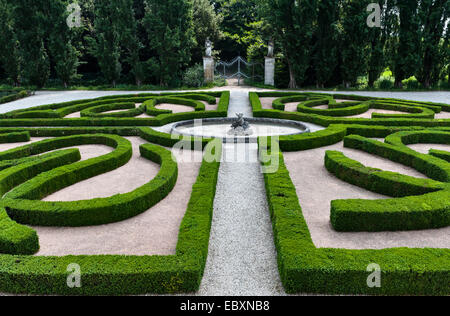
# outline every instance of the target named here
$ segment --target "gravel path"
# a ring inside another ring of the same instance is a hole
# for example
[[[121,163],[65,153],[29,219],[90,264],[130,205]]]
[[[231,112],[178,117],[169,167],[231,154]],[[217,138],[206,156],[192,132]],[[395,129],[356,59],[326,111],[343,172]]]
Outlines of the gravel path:
[[[271,222],[265,193],[264,180],[257,157],[257,146],[245,144],[226,144],[223,151],[224,155],[219,174],[210,241],[209,254],[204,277],[198,295],[257,296],[284,294],[278,272]],[[229,116],[234,116],[234,112],[243,112],[247,117],[251,115],[251,111],[247,91],[232,91],[229,112]]]

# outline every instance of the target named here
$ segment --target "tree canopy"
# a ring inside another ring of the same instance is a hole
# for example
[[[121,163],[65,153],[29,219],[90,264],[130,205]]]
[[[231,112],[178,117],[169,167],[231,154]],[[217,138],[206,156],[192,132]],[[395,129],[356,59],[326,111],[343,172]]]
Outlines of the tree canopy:
[[[187,0],[0,0],[0,82],[7,82],[13,86],[32,85],[40,88],[50,84],[60,84],[66,87],[74,83],[108,84],[114,86],[120,83],[140,85],[145,84],[176,87],[181,85],[186,74],[195,75],[202,62],[205,40],[209,37],[214,44],[214,58],[230,60],[239,55],[257,63],[263,63],[268,41],[274,39],[276,47],[276,83],[280,87],[316,86],[321,88],[334,86],[357,87],[362,84],[372,88],[383,81],[391,81],[398,88],[413,81],[418,88],[449,87],[450,58],[449,35],[450,0]],[[80,25],[74,26],[67,23],[69,4],[80,5]],[[373,3],[380,7],[379,27],[368,24],[369,15],[373,14]],[[392,76],[385,76],[387,67],[392,71]]]

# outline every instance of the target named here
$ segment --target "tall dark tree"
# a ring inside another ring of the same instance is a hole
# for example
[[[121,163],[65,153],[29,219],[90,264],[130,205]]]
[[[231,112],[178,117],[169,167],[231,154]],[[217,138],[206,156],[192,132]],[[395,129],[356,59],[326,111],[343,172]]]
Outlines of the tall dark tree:
[[[0,63],[4,69],[7,77],[13,84],[15,86],[20,86],[20,69],[21,63],[19,42],[18,41],[14,26],[14,22],[12,14],[12,6],[5,0],[0,0]]]
[[[368,86],[373,88],[375,82],[386,67],[387,63],[387,59],[385,55],[385,51],[391,37],[397,25],[397,10],[394,1],[390,0],[386,1],[380,0],[376,2],[382,10],[381,15],[381,27],[374,27],[369,30],[368,39],[369,37],[369,50],[368,75]]]
[[[106,79],[114,86],[116,86],[117,81],[120,77],[122,66],[120,59],[121,53],[121,35],[122,29],[121,27],[124,21],[120,20],[121,12],[117,9],[119,2],[122,0],[113,0],[107,1],[99,0],[95,0],[94,38],[90,38],[89,44],[91,53],[97,58],[101,70]]]
[[[42,88],[48,80],[50,73],[50,63],[47,50],[44,44],[44,38],[46,34],[45,22],[47,18],[41,9],[47,6],[47,0],[18,0],[14,2],[14,9],[15,29],[20,45],[21,57],[23,61],[23,77],[27,80],[29,84]]]
[[[395,85],[398,89],[402,87],[402,81],[413,75],[420,65],[420,51],[419,47],[420,41],[420,20],[418,14],[418,0],[397,0],[397,6],[399,10],[399,17],[400,21],[398,35],[398,43],[393,53],[394,57],[393,71],[395,78]]]
[[[288,65],[290,79],[289,88],[296,88],[297,84],[302,84],[306,78],[306,71],[310,65],[311,53],[313,48],[312,45],[313,27],[317,16],[317,1],[295,0],[265,0],[265,17],[273,27],[275,34],[282,45],[282,49]]]
[[[216,48],[221,51],[222,59],[229,60],[233,58],[238,54],[244,56],[248,50],[249,43],[246,39],[247,34],[253,30],[252,23],[259,21],[258,8],[260,4],[260,0],[219,0],[215,1],[212,1],[218,14],[224,17],[220,26],[223,33],[223,37],[221,41],[217,43]]]
[[[329,81],[338,63],[338,51],[339,47],[338,43],[339,37],[339,0],[323,0],[319,2],[319,7],[316,28],[314,32],[314,49],[313,64],[317,86],[323,88],[325,84]]]
[[[80,64],[79,59],[79,52],[73,44],[74,33],[75,31],[70,29],[67,23],[68,14],[66,1],[56,0],[49,0],[46,7],[43,7],[44,14],[48,17],[46,26],[49,42],[48,44],[50,53],[55,63],[55,71],[58,77],[63,83],[66,89],[72,80],[78,78],[77,69]]]
[[[140,41],[138,34],[138,23],[136,19],[133,3],[133,0],[123,0],[119,2],[118,14],[120,14],[120,18],[123,22],[121,37],[121,41],[123,48],[126,52],[126,57],[125,59],[131,68],[131,72],[134,77],[136,85],[140,86],[145,76],[145,67],[140,57],[140,52],[144,45]]]
[[[444,58],[440,47],[447,17],[445,12],[448,12],[450,5],[450,1],[446,0],[421,0],[419,7],[419,15],[421,28],[420,37],[420,66],[416,74],[418,80],[424,87],[429,88],[438,82],[440,73],[440,68],[443,66],[440,61]]]
[[[176,86],[180,84],[183,70],[191,60],[191,50],[195,43],[192,18],[192,5],[191,1],[179,0],[147,0],[147,4],[146,15],[144,19],[144,24],[149,35],[149,46],[154,51],[156,56],[149,60],[150,68],[157,75],[160,86]]]
[[[367,7],[371,0],[344,0],[342,7],[342,34],[340,42],[341,61],[341,72],[345,87],[347,87],[355,85],[359,76],[366,74],[368,62],[368,43],[369,45],[368,36],[370,28],[367,25],[367,19],[368,15],[367,11]]]

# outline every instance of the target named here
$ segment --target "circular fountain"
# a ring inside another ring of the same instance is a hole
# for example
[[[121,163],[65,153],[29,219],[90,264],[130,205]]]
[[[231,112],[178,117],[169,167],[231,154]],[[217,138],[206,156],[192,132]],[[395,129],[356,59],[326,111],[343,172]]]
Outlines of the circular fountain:
[[[173,125],[171,133],[178,135],[209,138],[221,138],[225,142],[256,142],[259,137],[281,136],[292,135],[296,135],[310,132],[309,128],[301,122],[268,118],[244,118],[243,114],[237,113],[237,118],[208,118],[204,119],[179,122]]]

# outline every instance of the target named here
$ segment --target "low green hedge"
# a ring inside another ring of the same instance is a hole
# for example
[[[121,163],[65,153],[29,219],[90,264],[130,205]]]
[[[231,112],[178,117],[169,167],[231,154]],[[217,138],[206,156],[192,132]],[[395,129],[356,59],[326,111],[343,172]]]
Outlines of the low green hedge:
[[[355,125],[378,126],[390,126],[395,127],[412,126],[434,128],[443,128],[450,127],[450,119],[434,119],[415,118],[410,116],[415,114],[405,114],[404,117],[370,119],[362,118],[352,118],[334,117],[309,113],[287,112],[276,110],[263,110],[259,98],[260,95],[265,97],[265,94],[250,92],[249,95],[251,105],[253,109],[253,115],[256,117],[267,117],[308,122],[323,126],[329,126],[335,124]],[[341,98],[351,100],[363,101],[380,100],[376,98],[365,97],[346,95],[333,95],[337,99]],[[425,107],[426,103],[421,103],[415,102],[415,106]],[[321,99],[330,97],[331,96],[324,94]],[[316,94],[315,93],[314,98],[320,98],[320,95]],[[292,96],[301,97],[299,94],[292,94]],[[399,105],[406,106],[405,102]],[[311,97],[310,93],[304,95]],[[434,109],[436,109],[436,105],[432,105]],[[427,112],[427,116],[431,114],[431,112]]]
[[[0,143],[13,143],[26,142],[30,141],[30,136],[29,132],[15,132],[11,133],[0,133]]]
[[[17,92],[12,92],[11,94],[4,96],[0,98],[0,104],[11,102],[24,98],[28,97],[30,94],[28,91],[24,90]]]
[[[145,111],[145,106],[141,105],[142,106],[136,108],[135,103],[131,102],[124,102],[126,103],[110,104],[102,105],[89,108],[80,112],[80,117],[134,117],[143,114]],[[117,110],[127,110],[129,111],[124,111],[109,113],[103,113]]]
[[[405,146],[394,145],[387,143],[382,143],[376,140],[369,139],[355,135],[351,135],[344,138],[344,146],[349,148],[358,149],[390,160],[411,167],[433,179],[437,181],[450,182],[450,165],[444,161],[426,154],[419,153]],[[421,133],[423,132],[401,132],[391,135],[386,138],[386,142],[393,137],[400,137],[406,133]],[[438,135],[447,134],[444,132],[435,131],[437,132],[428,132]]]
[[[346,134],[346,127],[339,125],[334,125],[336,126],[331,126],[324,130],[312,133],[308,133],[297,135],[280,136],[279,139],[280,148],[284,151],[296,151],[312,149],[326,146],[330,145],[335,144],[343,140]]]
[[[140,149],[142,156],[154,162],[161,164],[161,170],[155,178],[143,186],[129,193],[116,195],[112,197],[92,200],[71,202],[44,202],[39,200],[63,188],[118,167],[130,157],[124,148],[125,161],[118,152],[85,161],[68,166],[59,168],[43,173],[22,185],[15,188],[4,197],[4,204],[7,208],[8,214],[11,218],[21,223],[43,226],[81,226],[98,225],[120,221],[137,215],[147,210],[167,196],[175,185],[177,177],[177,163],[173,162],[170,151],[154,145],[142,145]],[[121,145],[119,144],[116,151],[121,151]],[[108,156],[115,160],[110,160]]]
[[[166,256],[78,256],[53,257],[0,255],[0,291],[8,293],[38,294],[81,295],[109,295],[153,293],[157,294],[178,293],[192,293],[199,289],[200,284],[206,262],[212,216],[213,205],[220,163],[203,160],[197,180],[193,187],[191,197],[179,233],[176,255]],[[71,288],[67,287],[68,266],[74,263],[80,265],[82,288]],[[156,147],[152,145],[143,145],[153,151]],[[220,151],[220,147],[215,148]]]
[[[388,136],[385,143],[355,135],[347,136],[344,140],[344,146],[365,151],[411,167],[423,173],[436,180],[420,179],[366,167],[355,161],[349,159],[339,152],[327,152],[325,163],[328,170],[342,180],[375,192],[395,197],[404,197],[399,199],[389,200],[338,200],[332,202],[331,213],[331,221],[334,228],[338,231],[387,231],[428,229],[445,227],[450,224],[449,184],[450,180],[450,166],[447,162],[429,155],[421,154],[405,146],[406,143],[436,142],[449,141],[449,133],[441,131],[413,131],[401,132]]]
[[[377,118],[406,118],[429,119],[435,119],[435,111],[431,109],[425,107],[421,107],[401,105],[389,103],[380,102],[376,101],[372,101],[370,107],[374,109],[379,109],[390,110],[395,111],[408,112],[408,114],[396,114],[376,113],[372,113],[372,118],[376,119]]]
[[[312,100],[314,101],[309,101],[299,104],[298,108],[298,112],[314,114],[336,117],[349,116],[356,115],[364,113],[368,111],[370,107],[370,103],[362,103],[354,105],[354,104],[344,107],[340,106],[328,109],[317,109],[313,107],[319,105],[328,104],[331,100]]]
[[[197,150],[203,150],[212,139],[206,138],[198,138],[186,136],[178,136],[157,131],[153,129],[143,127],[145,128],[140,128],[140,132],[139,136],[144,139],[152,143],[155,143],[164,146],[168,147],[172,147],[178,145],[186,149]]]
[[[450,162],[450,152],[446,151],[431,149],[429,151],[430,156],[431,155],[447,161]]]
[[[288,96],[282,97],[278,99],[274,100],[272,105],[273,109],[283,111],[285,110],[285,105],[286,103],[295,102],[305,101],[309,99],[308,96],[302,95],[296,95],[292,96]]]
[[[93,101],[89,100],[74,101],[58,104],[46,105],[28,109],[14,111],[0,116],[0,127],[90,127],[113,126],[160,126],[179,121],[206,118],[214,118],[227,116],[230,97],[229,91],[224,92],[206,93],[208,95],[216,97],[220,95],[220,100],[216,111],[204,111],[205,104],[195,100],[183,99],[188,103],[192,105],[195,103],[198,109],[204,109],[198,112],[190,112],[171,114],[162,114],[157,117],[141,118],[127,117],[140,114],[144,106],[121,113],[114,115],[99,115],[95,117],[69,118],[62,118],[74,112],[83,111],[95,107],[107,106],[113,103],[117,104],[134,102],[138,103],[147,101],[159,96],[154,94],[148,95],[139,95],[140,97],[134,95],[128,98],[126,96],[98,98]]]
[[[0,191],[2,196],[16,186],[41,173],[58,167],[78,161],[81,157],[78,149],[69,149],[38,156],[27,160],[23,159],[10,166],[6,169],[2,169],[0,173]],[[39,247],[38,239],[36,233],[33,229],[18,224],[9,218],[3,206],[3,201],[1,201],[0,212],[0,253],[10,254],[31,255],[38,251]]]
[[[285,289],[289,293],[352,294],[387,295],[450,295],[450,249],[420,249],[398,248],[378,250],[354,250],[319,248],[315,247],[301,209],[295,187],[292,182],[283,160],[283,156],[280,152],[280,166],[277,172],[264,174],[268,202],[273,225],[274,237],[278,255],[278,263],[281,280]],[[366,282],[371,272],[367,272],[368,266],[374,263],[378,264],[381,268],[381,276],[382,286],[378,288],[369,288]]]
[[[393,197],[404,197],[414,195],[421,195],[442,190],[445,186],[442,182],[421,178],[417,178],[401,174],[368,167],[345,156],[342,152],[336,151],[327,151],[325,157],[325,165],[328,171],[340,179],[351,184],[358,186],[373,192]]]
[[[159,109],[155,107],[160,104],[167,103],[187,106],[192,107],[197,111],[205,111],[205,105],[198,101],[189,99],[185,99],[177,97],[158,97],[151,100],[145,101],[146,109],[146,113],[151,116],[157,116],[163,114],[172,114],[171,110]]]
[[[78,100],[60,103],[44,105],[12,111],[5,114],[0,115],[0,118],[11,119],[18,118],[16,119],[34,118],[61,119],[70,114],[83,111],[90,108],[105,105],[125,103],[142,103],[153,98],[162,96],[167,97],[180,97],[185,96],[184,99],[197,100],[205,100],[212,105],[216,103],[216,97],[220,97],[218,111],[227,111],[229,100],[229,91],[223,92],[203,92],[194,94],[188,93],[181,93],[153,94],[143,93],[145,94],[137,94],[109,96],[92,99]]]
[[[4,208],[0,207],[0,253],[4,254],[19,255],[31,255],[35,253],[39,250],[39,243],[37,233],[31,228],[18,224],[9,218]]]
[[[450,186],[447,185],[447,189],[432,193],[416,196],[410,196],[402,198],[382,200],[336,200],[331,202],[331,213],[330,217],[334,230],[342,232],[360,232],[401,231],[416,230],[433,229],[446,227],[450,225],[450,206],[449,202],[450,190]]]
[[[415,230],[439,228],[450,225],[449,191],[441,191],[449,188],[446,184],[426,179],[421,179],[367,167],[346,157],[341,152],[327,151],[325,159],[325,167],[333,174],[341,180],[377,193],[395,197],[405,197],[400,199],[380,200],[337,200],[331,202],[331,222],[335,230],[343,232],[368,231],[373,232],[384,231]],[[438,192],[435,194],[427,194],[432,192]]]

